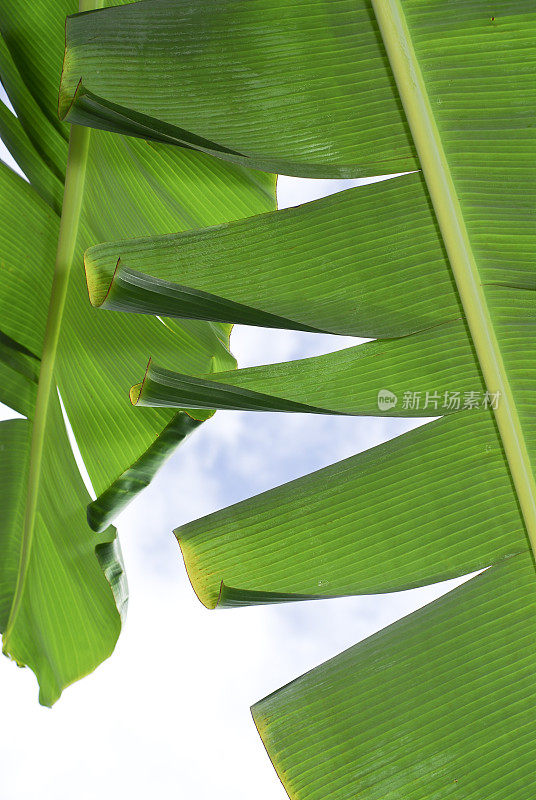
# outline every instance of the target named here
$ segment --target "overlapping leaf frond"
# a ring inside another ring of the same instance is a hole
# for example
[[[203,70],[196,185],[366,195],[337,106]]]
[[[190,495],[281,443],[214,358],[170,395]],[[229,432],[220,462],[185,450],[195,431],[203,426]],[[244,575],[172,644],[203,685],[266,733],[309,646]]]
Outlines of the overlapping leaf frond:
[[[29,487],[28,472],[32,458],[32,429],[53,278],[68,150],[69,128],[57,118],[57,97],[63,57],[66,15],[77,12],[77,2],[38,0],[30,6],[17,0],[5,0],[0,11],[0,77],[17,115],[0,104],[0,136],[27,177],[27,182],[0,163],[0,258],[2,262],[0,348],[0,399],[28,419],[0,424],[4,514],[0,539],[0,628],[4,634],[4,651],[21,664],[28,664],[39,677],[41,703],[52,704],[66,685],[88,672],[113,651],[127,594],[115,532],[108,524],[122,507],[151,480],[157,468],[199,421],[181,412],[161,409],[132,414],[124,395],[146,361],[147,348],[161,360],[183,370],[233,369],[234,361],[228,350],[229,325],[190,321],[161,320],[151,317],[95,314],[88,303],[82,255],[87,246],[109,238],[148,235],[224,222],[274,208],[274,178],[213,160],[199,154],[97,132],[90,137],[85,186],[74,259],[59,335],[48,413],[43,414],[43,456]],[[91,499],[82,484],[68,441],[57,395],[59,391],[97,497],[89,511],[90,530],[85,510]],[[28,522],[27,512],[30,492],[35,500],[35,522]],[[211,411],[197,415],[201,421]]]

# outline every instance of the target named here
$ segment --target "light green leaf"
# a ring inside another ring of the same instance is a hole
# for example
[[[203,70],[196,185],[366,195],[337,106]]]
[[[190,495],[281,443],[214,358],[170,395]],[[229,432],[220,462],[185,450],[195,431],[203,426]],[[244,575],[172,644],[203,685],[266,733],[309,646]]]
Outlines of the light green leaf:
[[[47,314],[47,302],[42,300],[49,297],[52,284],[53,270],[49,265],[54,263],[58,231],[58,218],[45,201],[38,196],[36,190],[4,164],[0,163],[0,199],[2,214],[2,224],[0,228],[0,248],[2,263],[2,283],[0,287],[0,311],[2,332],[36,359],[41,357]],[[0,400],[5,401],[0,385]]]
[[[60,116],[72,122],[201,150],[240,164],[276,172],[317,177],[347,177],[409,170],[418,165],[369,4],[343,0],[310,0],[306,3],[284,3],[284,9],[268,0],[245,3],[240,0],[212,0],[200,4],[181,0],[151,0],[104,12],[68,18],[66,53],[60,93]]]
[[[370,342],[317,357],[201,376],[192,376],[175,373],[150,363],[143,381],[131,388],[131,399],[137,405],[157,407],[206,408],[344,414],[411,416],[430,416],[463,410],[472,395],[477,395],[482,403],[485,390],[463,321],[459,320],[423,332],[396,339]],[[383,390],[388,390],[394,402],[386,407],[380,402]],[[491,408],[491,398],[485,404]]]
[[[179,370],[231,370],[235,363],[228,350],[229,325],[96,313],[88,303],[82,260],[84,249],[102,239],[149,235],[220,223],[274,208],[274,177],[208,159],[203,155],[139,141],[124,140],[109,133],[72,129],[61,224],[57,212],[61,207],[69,128],[57,119],[57,90],[63,53],[65,14],[76,10],[75,3],[39,0],[30,8],[19,0],[6,0],[0,11],[0,77],[19,117],[0,115],[0,131],[29,178],[30,184],[0,164],[0,259],[2,263],[0,354],[0,398],[28,417],[1,447],[17,486],[6,479],[0,544],[3,652],[34,670],[40,682],[40,702],[52,704],[65,686],[93,669],[113,651],[126,599],[119,547],[109,521],[152,477],[164,459],[196,424],[182,412],[162,410],[132,413],[127,392],[146,361],[147,349]],[[83,487],[67,437],[57,397],[59,391],[97,497],[89,512],[90,523],[102,533],[96,536],[86,522],[86,507],[91,499]]]
[[[360,336],[383,337],[400,336],[460,317],[462,313],[454,288],[445,253],[420,173],[349,190],[305,205],[207,229],[166,236],[101,244],[86,251],[85,260],[91,303],[100,308],[223,320],[263,326],[301,329]]]
[[[354,794],[366,800],[400,796],[410,800],[461,793],[464,798],[529,798],[534,792],[531,763],[534,679],[534,564],[532,555],[513,559],[339,657],[258,704],[253,713],[268,750],[291,798],[340,800]],[[533,371],[534,279],[528,248],[534,245],[533,210],[536,184],[530,153],[534,146],[534,63],[527,50],[536,30],[535,11],[528,2],[508,2],[493,10],[481,2],[458,4],[445,14],[445,4],[409,2],[374,3],[413,132],[488,386],[503,372],[511,395],[502,407],[511,417],[497,415],[510,469],[529,534],[534,543],[533,487],[534,443],[534,375]],[[489,519],[494,520],[495,503],[490,503]]]
[[[528,549],[526,539],[499,439],[488,412],[468,411],[434,422],[360,454],[185,525],[175,530],[194,590],[205,606],[250,604],[401,590],[463,575]]]
[[[53,110],[55,106],[44,103],[37,86],[44,75],[49,75],[58,57],[58,48],[47,50],[41,37],[49,27],[57,27],[63,9],[74,4],[69,0],[61,0],[53,14],[48,2],[36,2],[31,16],[24,25],[20,24],[21,5],[19,0],[6,0],[0,13],[0,78],[26,134],[36,152],[48,169],[55,173],[60,180],[64,180],[68,146],[68,127],[60,124]],[[31,64],[36,53],[40,53],[40,60],[46,58],[41,75],[36,75],[35,64]],[[36,38],[30,47],[29,30]]]
[[[285,787],[295,800],[423,800],[456,792],[471,800],[527,800],[533,793],[534,565],[528,541],[536,552],[534,305],[535,110],[533,46],[536,16],[530,0],[507,0],[494,8],[485,0],[351,0],[313,0],[309,3],[155,0],[69,19],[59,112],[71,121],[204,151],[225,160],[306,176],[370,175],[421,168],[423,173],[356,190],[305,207],[207,230],[102,244],[85,255],[90,297],[96,307],[389,339],[298,364],[261,367],[231,375],[225,368],[180,370],[151,352],[156,364],[132,395],[140,403],[370,414],[375,388],[401,391],[454,390],[451,379],[497,398],[492,413],[481,409],[454,414],[369,451],[182,527],[177,533],[194,588],[207,607],[403,589],[493,566],[466,586],[280,690],[254,707],[254,718]]]
[[[360,643],[252,706],[254,720],[280,777],[293,800],[383,800],[450,797],[527,800],[536,789],[531,755],[536,728],[533,711],[536,695],[534,664],[536,656],[534,566],[528,553],[488,570],[440,599]]]
[[[129,503],[132,497],[148,485],[159,468],[175,450],[180,443],[185,439],[201,424],[201,420],[193,419],[184,412],[174,416],[152,446],[105,490],[99,497],[88,505],[88,523],[94,531],[103,531],[114,516]]]
[[[114,545],[115,529],[109,528],[100,536],[90,535],[85,520],[85,506],[89,499],[73,458],[57,398],[52,400],[48,416],[49,429],[42,456],[42,475],[55,477],[55,482],[45,479],[38,499],[31,540],[25,539],[21,550],[21,530],[24,525],[30,451],[31,423],[25,419],[0,423],[0,471],[2,478],[4,510],[0,543],[0,627],[4,634],[4,652],[20,664],[29,666],[39,678],[41,704],[50,705],[56,701],[64,687],[91,671],[112,652],[120,629],[120,617],[109,585],[95,555],[96,547],[106,559],[106,569],[120,608],[126,603],[126,590],[118,545]]]
[[[460,300],[488,391],[501,400],[495,411],[508,462],[531,537],[536,540],[536,509],[529,451],[533,444],[533,428],[525,397],[534,391],[534,373],[522,387],[513,372],[530,362],[531,338],[520,334],[524,354],[515,367],[510,348],[512,308],[506,323],[493,303],[498,284],[504,284],[503,299],[508,305],[535,281],[527,257],[529,240],[534,245],[534,227],[527,229],[529,196],[534,199],[534,175],[525,168],[529,142],[534,142],[534,129],[527,125],[526,101],[527,73],[516,54],[503,43],[499,48],[502,69],[485,112],[475,117],[474,94],[464,83],[445,82],[442,67],[436,75],[434,56],[450,45],[455,49],[463,32],[465,47],[475,47],[479,57],[470,57],[467,65],[473,81],[485,93],[492,78],[489,58],[492,29],[479,1],[465,6],[461,19],[445,18],[437,4],[422,18],[419,3],[392,2],[375,8],[402,104],[424,167],[424,184],[418,175],[353,192],[360,199],[352,210],[369,205],[367,223],[376,227],[372,242],[376,280],[390,296],[381,309],[384,324],[407,306],[432,298],[436,273],[446,282],[452,266],[459,293],[440,284],[437,298],[454,310]],[[366,335],[393,336],[393,330],[367,326],[375,309],[373,295],[360,293],[361,257],[354,231],[358,224],[340,196],[308,207],[198,234],[189,241],[183,236],[108,245],[86,255],[90,290],[95,305],[205,316],[266,323],[289,327]],[[113,24],[128,27],[136,39],[129,58],[141,68],[141,49],[153,56],[155,76],[159,74],[159,61],[170,57],[165,37],[151,38],[137,49],[136,31],[141,17],[165,28],[162,13],[172,7],[164,2],[75,18],[70,22],[63,87],[67,97],[76,73],[82,109],[86,90],[98,106],[95,94],[138,112],[141,93],[127,94],[134,72],[123,82],[97,71],[95,57],[116,59],[108,40]],[[406,284],[392,285],[376,268],[390,252],[392,229],[404,235],[404,244],[394,250],[404,266],[410,262],[428,286],[424,292],[410,273],[402,272]],[[177,404],[189,390],[183,380],[159,369],[160,389],[148,377],[146,402]],[[504,23],[523,51],[535,17],[522,15],[527,2],[509,3]],[[295,387],[299,398],[281,396],[281,383],[276,402],[256,397],[230,407],[307,405],[301,385]],[[237,14],[239,22],[227,32],[228,52],[240,51],[241,39],[236,30],[251,19],[248,14]],[[417,208],[427,211],[424,236],[408,201],[408,187],[417,193]],[[337,249],[334,267],[321,276],[319,253],[325,255],[326,242]],[[231,6],[218,4],[206,25],[215,32]],[[504,121],[504,133],[491,165],[485,150]],[[345,4],[338,6],[326,37],[332,36],[337,24],[348,19]],[[294,279],[291,233],[298,237],[300,273]],[[498,174],[507,182],[515,215],[506,206]],[[262,123],[259,135],[269,144],[274,141],[271,128]],[[200,96],[204,96],[204,76],[190,78]],[[247,94],[248,78],[236,76],[234,87]],[[284,48],[294,46],[296,32],[285,29]],[[161,100],[161,105],[174,112],[183,100]],[[377,40],[374,20],[365,34],[370,45]],[[501,248],[499,228],[512,238],[513,243]],[[393,216],[391,194],[397,190],[401,203]],[[387,97],[393,86],[373,85]],[[328,54],[335,64],[343,63],[338,51]],[[183,260],[185,254],[197,266],[188,270]],[[310,66],[315,75],[322,76],[321,63]],[[525,320],[526,309],[520,307],[513,315]],[[172,382],[182,381],[180,391],[169,391]],[[333,124],[331,144],[335,147],[338,127]],[[530,313],[523,324],[528,335],[532,321]],[[425,242],[433,242],[435,255],[431,258]],[[232,271],[227,268],[234,254],[238,267]],[[448,51],[453,71],[458,56]],[[368,14],[367,4],[358,4],[359,13]],[[424,330],[421,318],[410,330]],[[174,4],[178,17],[187,5]],[[442,94],[455,106],[442,106]],[[372,126],[368,132],[374,143],[377,132]],[[229,406],[229,398],[220,396],[221,404]],[[407,28],[415,26],[415,42]],[[318,3],[317,8],[326,12],[326,3]],[[295,13],[307,16],[311,7]],[[356,320],[356,296],[361,314]],[[225,104],[230,93],[221,92]],[[492,234],[483,245],[483,234]]]
[[[39,370],[39,360],[30,351],[0,331],[0,396],[5,404],[24,416],[31,416],[35,404]]]
[[[45,163],[35,149],[31,141],[24,130],[19,119],[2,103],[0,103],[0,137],[5,145],[36,191],[56,213],[61,213],[61,200],[63,189],[63,183],[57,176]],[[4,43],[0,40],[0,49]]]

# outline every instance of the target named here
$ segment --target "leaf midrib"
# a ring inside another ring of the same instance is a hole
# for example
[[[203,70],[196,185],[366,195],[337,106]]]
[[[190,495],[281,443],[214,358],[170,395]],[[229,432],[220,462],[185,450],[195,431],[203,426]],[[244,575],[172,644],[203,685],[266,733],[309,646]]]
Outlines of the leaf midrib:
[[[400,0],[372,0],[372,4],[413,138],[449,259],[485,382],[490,393],[500,392],[498,407],[494,411],[501,439],[532,549],[536,556],[536,487],[529,456],[516,405],[493,325],[455,187]]]
[[[43,344],[43,348],[32,428],[29,457],[28,478],[21,545],[17,575],[10,612],[3,636],[3,652],[9,654],[10,640],[22,604],[33,544],[43,455],[51,393],[55,388],[54,374],[56,357],[71,268],[78,234],[83,197],[90,133],[90,128],[73,125],[70,131],[64,193],[52,287]],[[102,7],[104,0],[79,0],[79,11],[86,11]]]
[[[90,133],[89,129],[73,126],[70,133],[69,148],[62,213],[60,224],[56,260],[45,333],[30,446],[28,480],[21,547],[17,577],[11,609],[3,639],[3,650],[8,653],[10,636],[15,625],[22,601],[32,548],[49,406],[51,393],[54,388],[54,369],[63,313],[78,230],[83,193]]]

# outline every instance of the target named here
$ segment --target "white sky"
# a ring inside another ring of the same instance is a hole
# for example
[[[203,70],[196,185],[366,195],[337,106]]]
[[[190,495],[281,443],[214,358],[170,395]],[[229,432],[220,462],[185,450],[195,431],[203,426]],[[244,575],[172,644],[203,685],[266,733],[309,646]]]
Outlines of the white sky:
[[[199,602],[189,585],[172,529],[178,525],[380,443],[415,425],[414,421],[220,411],[171,457],[154,482],[123,514],[118,524],[130,587],[129,615],[115,654],[92,675],[66,690],[52,711],[38,706],[34,674],[0,657],[0,797],[4,800],[107,800],[116,794],[127,800],[144,800],[148,797],[233,800],[283,800],[287,797],[273,770],[250,717],[248,706],[293,678],[450,589],[457,581],[398,594],[208,612]],[[356,339],[236,326],[230,343],[241,367],[309,356],[357,343]],[[360,182],[280,178],[278,188],[280,207],[292,206]],[[1,419],[14,414],[0,407]],[[0,158],[8,159],[0,141]]]

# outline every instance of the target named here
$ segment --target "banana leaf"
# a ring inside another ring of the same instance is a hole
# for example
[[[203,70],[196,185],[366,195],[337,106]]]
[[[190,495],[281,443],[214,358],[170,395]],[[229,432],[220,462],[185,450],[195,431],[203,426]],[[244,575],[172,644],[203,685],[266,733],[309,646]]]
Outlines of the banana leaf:
[[[109,523],[124,505],[151,480],[160,464],[211,411],[201,411],[194,420],[180,411],[162,409],[133,414],[124,395],[146,361],[146,348],[179,369],[232,369],[235,363],[228,349],[230,326],[225,324],[94,313],[88,302],[82,255],[87,246],[109,238],[148,235],[221,223],[274,208],[274,178],[210,159],[205,155],[74,127],[70,130],[57,116],[57,90],[63,57],[65,16],[78,10],[73,0],[38,0],[30,6],[17,0],[5,0],[0,11],[0,77],[17,115],[0,106],[0,135],[29,182],[0,163],[0,258],[3,266],[0,293],[0,400],[27,418],[0,424],[0,455],[3,480],[3,519],[0,535],[0,622],[4,653],[36,673],[40,686],[40,702],[51,706],[65,686],[94,669],[114,649],[126,603],[126,585],[116,533]],[[58,391],[97,497],[94,503],[82,483],[66,433]]]
[[[416,401],[437,394],[443,418],[376,448],[183,526],[176,531],[195,591],[207,607],[399,590],[486,569],[464,586],[289,684],[253,706],[254,721],[289,796],[298,799],[422,800],[459,794],[477,800],[527,799],[534,795],[535,583],[533,552],[536,548],[535,330],[535,66],[536,13],[530,0],[510,0],[494,5],[485,0],[313,0],[309,2],[214,0],[153,0],[69,19],[59,113],[76,123],[199,150],[225,161],[310,177],[340,177],[422,170],[417,174],[354,190],[300,208],[199,231],[103,243],[85,253],[90,299],[100,309],[376,337],[378,341],[320,358],[237,371],[179,371],[157,357],[130,396],[142,409],[181,406],[352,414],[431,414]]]

